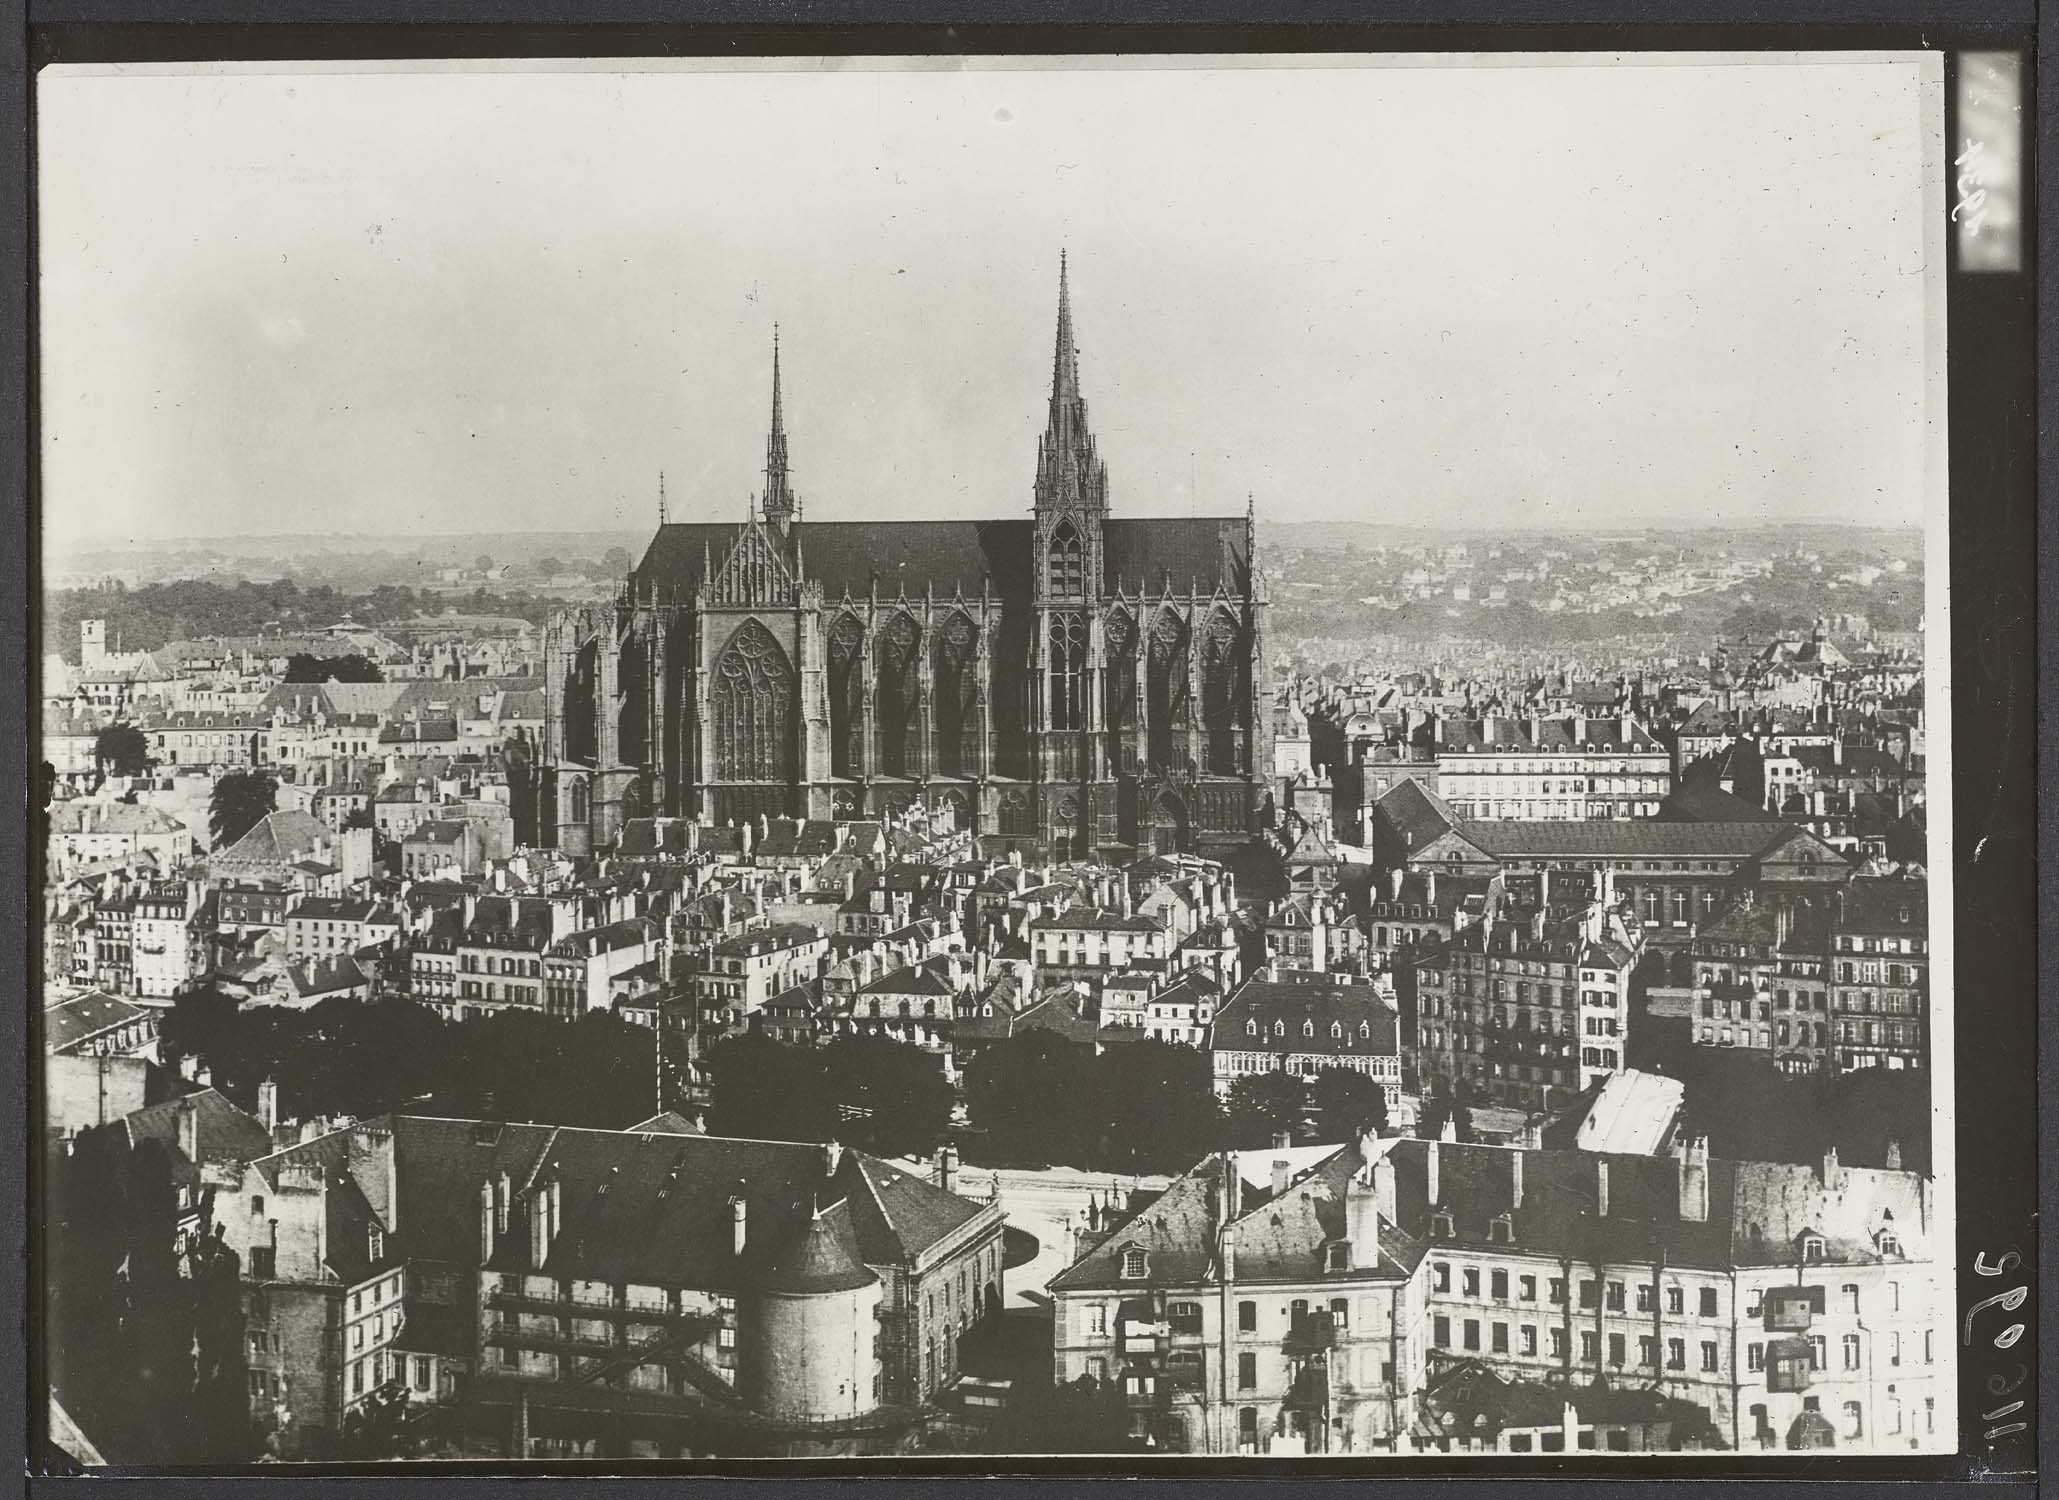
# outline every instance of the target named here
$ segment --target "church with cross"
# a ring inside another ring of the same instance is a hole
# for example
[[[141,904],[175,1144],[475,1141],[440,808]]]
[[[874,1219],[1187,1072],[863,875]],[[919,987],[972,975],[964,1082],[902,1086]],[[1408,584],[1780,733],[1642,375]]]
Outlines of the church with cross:
[[[719,825],[777,817],[853,819],[891,816],[917,803],[955,811],[961,825],[998,845],[1041,846],[1056,858],[1121,858],[1129,852],[1207,851],[1253,838],[1270,818],[1266,789],[1272,754],[1265,648],[1266,583],[1257,563],[1252,515],[1127,519],[1111,513],[1109,470],[1097,451],[1081,386],[1067,273],[1062,258],[1048,418],[1037,449],[1031,514],[984,520],[806,520],[790,477],[777,332],[762,500],[744,522],[675,522],[666,515],[613,602],[561,612],[546,630],[547,723],[536,770],[539,834],[573,855],[608,849],[627,819],[665,815]]]

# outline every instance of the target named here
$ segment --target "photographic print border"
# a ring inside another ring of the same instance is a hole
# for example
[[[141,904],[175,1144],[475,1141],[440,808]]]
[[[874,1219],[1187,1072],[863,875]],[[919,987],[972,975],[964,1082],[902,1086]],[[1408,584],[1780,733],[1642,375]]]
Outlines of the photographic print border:
[[[1827,1470],[1843,1483],[1910,1478],[2005,1481],[2032,1469],[2039,1426],[1987,1440],[1981,1435],[2036,1410],[2047,1341],[2038,1339],[2035,1086],[2038,916],[2051,910],[2036,882],[2032,745],[2040,740],[2033,631],[2054,607],[2036,564],[2036,349],[2031,340],[2038,234],[2028,225],[2022,272],[1947,272],[1952,634],[1957,1025],[1978,1016],[1980,1043],[1956,1046],[1958,1254],[1961,1310],[2025,1284],[2030,1296],[2005,1320],[2026,1322],[2029,1334],[1997,1351],[1985,1320],[1961,1356],[1959,1456],[1948,1458],[1838,1458]],[[1068,27],[944,27],[896,24],[894,7],[828,7],[828,28],[754,28],[752,7],[704,7],[694,25],[660,24],[649,6],[581,8],[580,17],[631,23],[614,29],[555,28],[569,9],[495,7],[490,26],[472,30],[473,9],[417,25],[367,28],[356,22],[391,19],[394,7],[292,4],[267,8],[290,24],[246,27],[192,5],[98,5],[71,0],[32,11],[44,29],[15,41],[7,81],[10,118],[28,124],[34,67],[51,61],[288,57],[579,55],[960,51],[1524,50],[1882,49],[1924,45],[1947,52],[1947,141],[1952,140],[1953,53],[2029,45],[2028,17],[1996,25],[1994,7],[1891,7],[1850,30],[1825,23],[1749,30],[1705,24],[1660,28],[1607,26],[1595,7],[1572,7],[1577,24],[1545,27],[1228,27],[1218,24],[1109,28],[1142,10],[1084,12]],[[1424,1457],[1380,1461],[1374,1478],[1363,1460],[1164,1459],[1125,1463],[1138,1477],[1344,1477],[1376,1485],[1436,1475],[1535,1483],[1534,1476],[1695,1484],[1715,1474],[1794,1480],[1826,1472],[1804,1458],[1725,1463],[1713,1454],[1685,1479],[1677,1462],[1634,1458],[1520,1467],[1497,1460]],[[30,496],[32,312],[29,171],[32,134],[9,133],[22,199],[7,244],[24,295],[9,304],[8,412],[17,429],[9,460],[25,465],[13,493]],[[1109,1473],[1093,1459],[637,1464],[635,1474],[954,1476],[1007,1472],[1080,1477]],[[5,572],[29,623],[30,648],[15,664],[26,706],[36,644],[35,501],[23,514],[24,544]],[[359,1471],[383,1486],[417,1486],[444,1474],[507,1471],[424,1465]],[[6,858],[34,882],[28,823],[8,819]],[[2037,88],[2026,65],[2026,162],[2048,176],[2029,138]],[[25,1007],[8,1029],[30,1076],[30,1017]],[[33,994],[32,948],[15,932],[7,948]],[[591,1476],[605,1466],[532,1464],[520,1473]],[[8,1163],[33,1188],[32,1137]],[[1290,7],[1310,23],[1336,22],[1341,6]],[[17,1306],[33,1331],[40,1311],[16,1282]],[[1148,20],[1220,22],[1215,13],[1173,17],[1154,6]],[[32,785],[23,743],[10,739],[22,785]],[[33,1333],[22,1385],[36,1393]],[[2029,1394],[2024,1410],[1990,1421],[1990,1413]],[[27,1434],[37,1433],[41,1400],[30,1400]],[[26,1088],[25,1132],[38,1097]]]

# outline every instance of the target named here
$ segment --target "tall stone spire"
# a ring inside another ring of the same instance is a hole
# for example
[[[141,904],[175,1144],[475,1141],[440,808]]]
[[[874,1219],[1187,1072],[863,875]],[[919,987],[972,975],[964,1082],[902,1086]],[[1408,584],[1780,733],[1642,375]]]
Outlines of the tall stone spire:
[[[1061,251],[1060,281],[1052,383],[1047,429],[1040,443],[1035,502],[1039,512],[1079,506],[1095,510],[1105,509],[1106,467],[1099,462],[1088,426],[1086,403],[1080,393],[1077,351],[1069,290],[1069,270],[1065,251]]]
[[[1078,368],[1069,295],[1067,252],[1062,248],[1052,393],[1052,417],[1055,424],[1062,410],[1078,399]]]
[[[773,376],[771,421],[766,454],[764,501],[763,512],[766,520],[783,526],[799,516],[799,504],[790,487],[787,442],[783,421],[782,392],[778,327],[775,323],[773,346]]]

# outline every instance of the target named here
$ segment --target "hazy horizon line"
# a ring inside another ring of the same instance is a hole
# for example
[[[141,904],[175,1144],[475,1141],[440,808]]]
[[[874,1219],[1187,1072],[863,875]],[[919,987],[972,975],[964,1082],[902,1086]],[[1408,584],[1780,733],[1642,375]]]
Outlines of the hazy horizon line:
[[[1606,533],[1620,531],[1764,531],[1821,528],[1860,531],[1922,531],[1922,522],[1805,515],[1774,518],[1730,519],[1663,517],[1509,525],[1332,518],[1275,519],[1259,513],[1257,520],[1264,527],[1326,526],[1453,534],[1491,533],[1500,536]],[[408,551],[434,542],[497,537],[646,536],[655,534],[658,522],[645,526],[529,528],[424,532],[409,540],[384,537],[377,531],[313,531],[302,529],[121,538],[99,537],[70,544],[68,551],[153,549],[176,543],[201,545],[305,539],[317,540],[388,541],[388,550]],[[1011,513],[960,518],[978,522],[1027,519],[1027,510],[1021,516]],[[1223,518],[1237,513],[1226,510],[1208,512],[1211,518]],[[825,518],[818,524],[849,524],[836,518]],[[712,524],[739,524],[714,517]],[[667,524],[711,524],[673,520]]]

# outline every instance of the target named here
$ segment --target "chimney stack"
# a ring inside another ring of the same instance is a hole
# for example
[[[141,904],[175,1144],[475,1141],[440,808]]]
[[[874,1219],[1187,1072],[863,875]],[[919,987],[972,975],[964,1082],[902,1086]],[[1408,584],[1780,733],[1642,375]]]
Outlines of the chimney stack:
[[[177,1133],[178,1147],[187,1160],[197,1165],[199,1161],[199,1149],[197,1135],[197,1107],[189,1101],[180,1104],[177,1115]]]
[[[1826,1189],[1833,1190],[1839,1186],[1840,1180],[1839,1158],[1836,1147],[1832,1145],[1826,1149],[1822,1162],[1822,1184]]]
[[[1287,1189],[1291,1171],[1290,1161],[1283,1159],[1274,1159],[1271,1164],[1271,1191],[1274,1198],[1282,1196]]]
[[[258,1117],[268,1134],[276,1129],[278,1122],[278,1087],[275,1080],[268,1077],[260,1083],[257,1093]]]
[[[1886,1145],[1885,1168],[1890,1171],[1899,1171],[1903,1170],[1902,1154],[1899,1140],[1890,1139]]]
[[[479,1227],[481,1266],[491,1263],[497,1241],[497,1223],[496,1208],[492,1185],[482,1181],[479,1194]]]
[[[1609,1210],[1609,1164],[1606,1157],[1600,1157],[1596,1164],[1596,1212],[1598,1217],[1607,1217]]]
[[[938,1149],[937,1158],[938,1185],[947,1193],[954,1191],[958,1152],[955,1146],[947,1142]]]
[[[1519,1148],[1510,1152],[1511,1170],[1511,1183],[1510,1202],[1511,1212],[1520,1210],[1523,1202],[1524,1182],[1524,1151]]]
[[[1679,1158],[1679,1214],[1683,1221],[1699,1223],[1707,1222],[1709,1211],[1708,1139],[1704,1134],[1688,1142]]]
[[[824,1144],[822,1157],[825,1178],[834,1178],[839,1170],[844,1149],[839,1141],[832,1139]]]
[[[1425,1189],[1427,1206],[1434,1211],[1441,1201],[1439,1164],[1440,1144],[1438,1140],[1433,1139],[1426,1143],[1425,1156]]]
[[[1235,1151],[1224,1151],[1221,1155],[1221,1196],[1223,1219],[1225,1224],[1242,1215],[1241,1196],[1242,1180]]]
[[[533,1270],[542,1271],[547,1263],[550,1244],[550,1221],[547,1189],[539,1188],[530,1195],[528,1206],[530,1263]]]
[[[732,1225],[732,1253],[739,1258],[744,1254],[747,1241],[747,1208],[743,1190],[745,1185],[740,1181],[729,1200]]]

